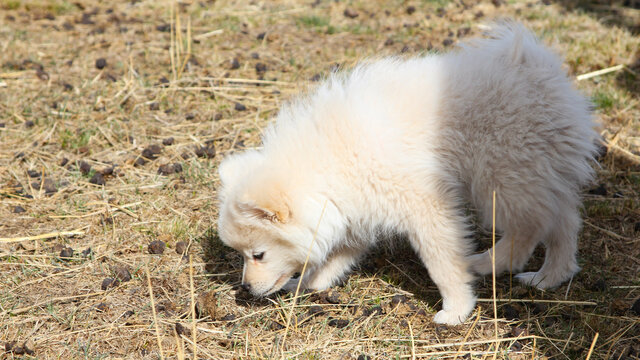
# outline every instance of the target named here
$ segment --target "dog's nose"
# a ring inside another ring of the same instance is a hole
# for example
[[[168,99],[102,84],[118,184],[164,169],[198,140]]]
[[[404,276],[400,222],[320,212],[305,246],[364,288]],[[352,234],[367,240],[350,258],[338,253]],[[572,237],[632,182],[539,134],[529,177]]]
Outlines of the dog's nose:
[[[241,286],[244,290],[248,292],[249,290],[250,292],[251,287],[252,286],[248,283],[242,283]]]

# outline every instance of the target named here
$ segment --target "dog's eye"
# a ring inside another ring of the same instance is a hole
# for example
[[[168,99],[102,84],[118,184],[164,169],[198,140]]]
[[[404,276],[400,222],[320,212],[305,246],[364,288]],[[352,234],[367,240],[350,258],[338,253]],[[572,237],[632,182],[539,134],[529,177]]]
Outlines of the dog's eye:
[[[253,259],[258,260],[262,260],[263,256],[264,256],[264,252],[260,252],[262,253],[253,254]]]

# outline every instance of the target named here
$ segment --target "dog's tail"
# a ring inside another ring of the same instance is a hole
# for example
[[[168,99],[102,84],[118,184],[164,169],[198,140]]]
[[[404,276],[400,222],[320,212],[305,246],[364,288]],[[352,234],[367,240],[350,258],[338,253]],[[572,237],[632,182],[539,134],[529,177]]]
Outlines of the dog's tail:
[[[539,43],[535,35],[522,24],[512,20],[501,20],[489,26],[487,33],[487,38],[471,42],[472,47],[480,48],[490,52],[494,57],[499,56],[504,61],[512,65],[523,65],[546,66],[558,67],[561,66],[557,56],[553,54],[546,48]]]

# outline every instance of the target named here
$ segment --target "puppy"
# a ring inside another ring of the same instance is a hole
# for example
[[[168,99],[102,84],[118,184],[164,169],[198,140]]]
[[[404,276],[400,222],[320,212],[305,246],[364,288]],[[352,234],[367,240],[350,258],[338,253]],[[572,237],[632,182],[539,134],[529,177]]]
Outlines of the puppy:
[[[443,297],[443,308],[434,316],[435,323],[458,324],[465,320],[474,308],[473,273],[484,275],[492,272],[491,251],[471,256],[472,244],[464,203],[472,204],[486,228],[492,227],[492,197],[496,192],[496,229],[503,235],[495,247],[495,271],[522,270],[537,244],[543,243],[547,251],[541,270],[517,274],[519,281],[543,289],[554,287],[571,278],[579,269],[576,259],[577,235],[581,225],[579,189],[593,178],[591,163],[596,150],[596,135],[588,101],[573,88],[557,57],[538,43],[534,36],[519,24],[506,23],[495,26],[487,39],[470,41],[451,53],[407,59],[389,58],[361,64],[348,74],[333,74],[309,96],[292,101],[281,109],[275,122],[265,130],[262,149],[231,155],[222,162],[218,170],[221,179],[219,233],[223,242],[239,251],[244,257],[243,286],[256,296],[266,296],[284,287],[308,260],[301,287],[322,290],[334,285],[354,266],[361,255],[379,240],[381,231],[406,234]]]

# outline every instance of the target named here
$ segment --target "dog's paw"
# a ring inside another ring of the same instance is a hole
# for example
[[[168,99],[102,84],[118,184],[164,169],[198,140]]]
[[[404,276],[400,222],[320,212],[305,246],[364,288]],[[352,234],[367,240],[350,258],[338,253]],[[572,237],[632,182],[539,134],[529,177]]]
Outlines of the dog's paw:
[[[555,286],[555,284],[550,284],[548,280],[539,272],[526,272],[515,275],[516,279],[525,285],[535,287],[541,290],[545,290]]]
[[[284,290],[288,292],[295,293],[295,292],[298,288],[299,278],[292,278],[288,280],[288,282],[281,288]],[[305,284],[303,283],[301,284],[300,285],[300,291],[305,290],[306,288]]]
[[[434,317],[433,321],[439,324],[454,325],[458,325],[464,322],[467,318],[469,314],[467,313],[463,313],[451,311],[440,310]]]

